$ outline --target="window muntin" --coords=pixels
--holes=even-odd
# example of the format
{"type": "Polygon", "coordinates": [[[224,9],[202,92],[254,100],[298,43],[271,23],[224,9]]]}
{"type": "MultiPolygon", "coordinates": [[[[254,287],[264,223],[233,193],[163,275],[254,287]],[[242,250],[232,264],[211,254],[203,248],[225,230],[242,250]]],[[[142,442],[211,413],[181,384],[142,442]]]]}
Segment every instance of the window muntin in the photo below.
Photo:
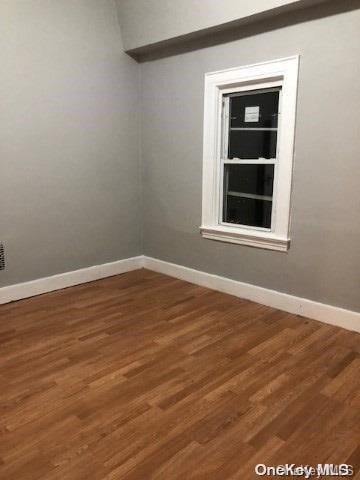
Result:
{"type": "Polygon", "coordinates": [[[264,196],[270,199],[273,193],[274,168],[274,164],[245,164],[247,163],[237,164],[225,163],[225,173],[224,178],[227,185],[228,193],[231,194],[232,192],[241,194],[250,194],[254,196],[264,196]]]}

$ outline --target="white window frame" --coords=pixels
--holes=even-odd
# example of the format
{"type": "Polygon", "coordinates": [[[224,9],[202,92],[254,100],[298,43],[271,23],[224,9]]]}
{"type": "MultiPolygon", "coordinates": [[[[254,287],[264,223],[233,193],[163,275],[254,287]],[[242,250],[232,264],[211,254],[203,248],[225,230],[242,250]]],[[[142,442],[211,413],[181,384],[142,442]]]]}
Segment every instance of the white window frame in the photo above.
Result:
{"type": "MultiPolygon", "coordinates": [[[[215,72],[205,74],[204,121],[202,218],[201,233],[204,238],[287,252],[290,242],[289,233],[290,217],[291,187],[293,164],[299,56],[293,56],[287,58],[215,72]],[[223,99],[226,94],[238,92],[271,88],[281,86],[280,105],[281,113],[278,128],[277,151],[276,159],[261,159],[261,164],[270,163],[275,165],[271,230],[248,226],[228,224],[222,221],[223,184],[222,180],[224,159],[223,151],[224,147],[224,116],[223,99]]],[[[243,163],[247,164],[259,163],[259,160],[228,160],[230,164],[243,163]]]]}

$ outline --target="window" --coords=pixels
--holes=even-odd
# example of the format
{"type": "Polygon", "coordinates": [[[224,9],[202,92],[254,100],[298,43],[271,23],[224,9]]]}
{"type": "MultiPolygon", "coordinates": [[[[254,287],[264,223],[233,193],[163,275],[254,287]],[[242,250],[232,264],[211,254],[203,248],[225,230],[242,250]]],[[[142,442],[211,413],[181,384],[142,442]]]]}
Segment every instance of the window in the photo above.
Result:
{"type": "Polygon", "coordinates": [[[290,205],[298,66],[298,56],[270,62],[207,74],[205,80],[204,155],[203,162],[203,214],[201,232],[205,238],[243,244],[265,248],[286,251],[289,246],[289,227],[290,205]]]}

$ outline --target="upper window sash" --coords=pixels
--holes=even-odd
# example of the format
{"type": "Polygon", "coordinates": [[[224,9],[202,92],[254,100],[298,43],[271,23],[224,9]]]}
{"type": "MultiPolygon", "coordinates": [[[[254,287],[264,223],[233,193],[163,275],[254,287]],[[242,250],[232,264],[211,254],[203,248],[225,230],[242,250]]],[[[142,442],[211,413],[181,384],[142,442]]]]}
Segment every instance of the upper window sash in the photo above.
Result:
{"type": "Polygon", "coordinates": [[[222,92],[223,97],[222,104],[223,105],[221,123],[222,121],[222,148],[221,159],[225,161],[228,160],[233,161],[238,160],[248,162],[254,160],[258,162],[262,162],[268,160],[275,161],[278,156],[278,137],[277,141],[276,155],[272,158],[265,158],[259,157],[255,159],[243,157],[239,158],[235,157],[229,158],[229,139],[231,132],[238,131],[248,132],[249,131],[277,132],[279,135],[281,120],[282,86],[282,82],[275,82],[271,84],[271,88],[264,88],[256,86],[248,87],[239,91],[234,93],[232,92],[225,94],[222,92]],[[277,115],[277,127],[253,127],[249,126],[235,127],[231,127],[231,122],[230,101],[237,97],[242,97],[272,93],[275,92],[279,92],[278,108],[277,115]]]}

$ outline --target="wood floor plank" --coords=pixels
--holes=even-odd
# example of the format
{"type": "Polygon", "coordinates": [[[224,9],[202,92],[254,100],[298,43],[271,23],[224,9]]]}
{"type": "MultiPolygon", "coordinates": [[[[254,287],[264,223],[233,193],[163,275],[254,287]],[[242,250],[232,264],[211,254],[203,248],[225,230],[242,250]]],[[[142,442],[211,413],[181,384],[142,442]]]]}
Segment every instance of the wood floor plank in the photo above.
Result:
{"type": "Polygon", "coordinates": [[[257,463],[354,463],[356,478],[360,478],[360,335],[145,270],[132,272],[2,306],[0,313],[0,478],[5,480],[184,480],[240,480],[256,478],[254,468],[257,463]]]}

